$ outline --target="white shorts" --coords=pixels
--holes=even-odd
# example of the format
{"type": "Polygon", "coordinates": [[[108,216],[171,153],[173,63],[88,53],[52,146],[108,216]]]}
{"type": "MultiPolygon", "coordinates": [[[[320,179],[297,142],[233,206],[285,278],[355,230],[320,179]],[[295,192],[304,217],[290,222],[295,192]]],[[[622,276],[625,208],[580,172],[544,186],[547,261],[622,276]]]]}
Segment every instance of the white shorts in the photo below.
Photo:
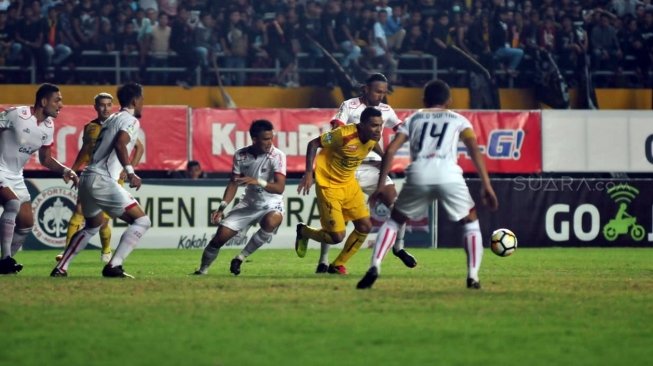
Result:
{"type": "Polygon", "coordinates": [[[110,177],[96,174],[85,174],[80,177],[79,190],[79,201],[81,204],[84,217],[95,217],[103,211],[112,217],[120,217],[124,212],[138,203],[129,192],[126,191],[117,181],[110,177]]]}
{"type": "Polygon", "coordinates": [[[409,218],[419,217],[424,215],[430,204],[437,199],[446,212],[450,220],[456,222],[466,217],[475,206],[464,179],[461,177],[460,181],[454,182],[431,185],[412,185],[407,182],[404,184],[394,205],[397,210],[409,218]]]}
{"type": "Polygon", "coordinates": [[[31,197],[27,188],[24,181],[24,178],[21,176],[10,175],[5,172],[0,172],[0,187],[6,187],[12,190],[17,197],[21,204],[27,202],[31,202],[31,197]]]}
{"type": "MultiPolygon", "coordinates": [[[[378,181],[380,173],[380,169],[373,165],[363,163],[355,172],[355,177],[364,193],[369,196],[377,189],[378,181]]],[[[387,176],[385,185],[390,185],[394,184],[391,178],[387,176]]]]}
{"type": "Polygon", "coordinates": [[[228,228],[234,231],[239,232],[258,222],[266,215],[271,212],[280,212],[283,216],[284,210],[284,206],[283,201],[273,201],[264,205],[256,204],[243,200],[230,210],[220,222],[220,225],[228,228]]]}

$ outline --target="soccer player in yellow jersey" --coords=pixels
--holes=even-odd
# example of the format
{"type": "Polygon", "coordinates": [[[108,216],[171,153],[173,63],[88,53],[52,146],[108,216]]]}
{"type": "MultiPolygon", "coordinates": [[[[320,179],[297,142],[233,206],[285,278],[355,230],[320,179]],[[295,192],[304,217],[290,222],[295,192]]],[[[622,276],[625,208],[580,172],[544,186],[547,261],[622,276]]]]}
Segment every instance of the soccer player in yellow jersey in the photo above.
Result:
{"type": "MultiPolygon", "coordinates": [[[[112,113],[113,103],[113,98],[111,94],[107,93],[98,93],[94,99],[94,108],[97,113],[97,118],[85,125],[83,135],[83,144],[72,167],[72,171],[78,171],[85,165],[89,163],[93,151],[104,122],[112,113]]],[[[100,230],[101,247],[101,258],[103,262],[108,263],[111,258],[111,229],[109,225],[110,217],[105,213],[105,221],[100,230]]],[[[84,222],[84,218],[82,212],[79,200],[76,205],[76,209],[69,221],[66,242],[65,246],[68,246],[73,235],[80,230],[84,222]]],[[[135,153],[132,159],[131,163],[134,167],[139,163],[143,153],[143,146],[139,139],[134,148],[135,153]]],[[[62,258],[62,254],[58,254],[55,259],[59,262],[62,258]]],[[[121,174],[120,184],[122,184],[124,178],[121,174]]]]}
{"type": "Polygon", "coordinates": [[[326,244],[338,244],[346,237],[346,221],[353,221],[355,228],[346,241],[343,249],[335,260],[329,266],[329,273],[347,274],[345,263],[360,249],[372,227],[370,216],[363,192],[355,178],[355,172],[369,152],[373,150],[382,155],[379,143],[383,121],[381,111],[369,106],[361,114],[360,123],[347,125],[332,130],[309,142],[306,157],[306,171],[298,187],[298,194],[308,194],[313,183],[313,164],[315,160],[315,173],[317,201],[322,229],[313,228],[303,223],[298,223],[295,247],[298,257],[305,257],[309,238],[326,244]],[[323,148],[318,155],[317,148],[323,148]]]}

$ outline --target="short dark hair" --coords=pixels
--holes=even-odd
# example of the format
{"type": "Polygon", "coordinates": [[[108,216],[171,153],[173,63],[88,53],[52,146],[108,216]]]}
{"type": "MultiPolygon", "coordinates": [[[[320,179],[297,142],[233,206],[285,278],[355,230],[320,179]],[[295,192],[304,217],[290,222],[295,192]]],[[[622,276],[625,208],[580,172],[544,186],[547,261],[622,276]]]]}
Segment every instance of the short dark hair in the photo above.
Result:
{"type": "Polygon", "coordinates": [[[103,99],[109,99],[113,101],[113,97],[111,94],[104,92],[100,92],[102,93],[98,93],[94,98],[94,101],[95,105],[98,105],[100,100],[103,99]]]}
{"type": "Polygon", "coordinates": [[[201,168],[199,161],[195,160],[192,160],[188,161],[186,168],[188,170],[196,166],[201,168]]]}
{"type": "Polygon", "coordinates": [[[257,138],[259,136],[261,132],[272,131],[274,128],[273,124],[268,120],[263,119],[259,119],[252,122],[252,126],[251,124],[249,131],[251,139],[257,138]]]}
{"type": "Polygon", "coordinates": [[[53,84],[49,83],[44,83],[39,86],[39,87],[36,93],[35,98],[35,106],[39,106],[40,101],[44,98],[49,99],[52,94],[60,91],[59,87],[53,84]]]}
{"type": "Polygon", "coordinates": [[[371,119],[373,117],[382,117],[382,112],[374,107],[367,107],[362,113],[360,117],[360,123],[368,123],[371,119]]]}
{"type": "Polygon", "coordinates": [[[374,73],[370,75],[369,75],[365,83],[367,86],[371,86],[371,84],[378,81],[387,83],[389,81],[388,80],[385,75],[384,75],[381,73],[374,73]]]}
{"type": "Polygon", "coordinates": [[[441,80],[432,80],[425,85],[424,90],[423,100],[426,107],[431,107],[437,105],[443,105],[449,100],[450,96],[450,89],[447,83],[441,80]]]}
{"type": "Polygon", "coordinates": [[[122,108],[128,107],[132,102],[135,99],[142,96],[143,91],[141,85],[137,83],[130,82],[119,87],[117,91],[117,95],[119,103],[122,108]]]}

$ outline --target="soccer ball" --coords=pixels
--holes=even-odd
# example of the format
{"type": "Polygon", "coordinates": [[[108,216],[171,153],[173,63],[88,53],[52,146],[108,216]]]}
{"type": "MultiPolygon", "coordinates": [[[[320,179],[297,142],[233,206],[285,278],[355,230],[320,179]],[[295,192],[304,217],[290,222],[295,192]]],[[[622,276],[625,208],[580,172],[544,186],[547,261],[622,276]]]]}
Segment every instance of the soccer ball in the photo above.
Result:
{"type": "Polygon", "coordinates": [[[510,256],[517,248],[518,241],[515,235],[510,229],[501,228],[494,231],[491,236],[491,250],[497,255],[503,257],[510,256]]]}

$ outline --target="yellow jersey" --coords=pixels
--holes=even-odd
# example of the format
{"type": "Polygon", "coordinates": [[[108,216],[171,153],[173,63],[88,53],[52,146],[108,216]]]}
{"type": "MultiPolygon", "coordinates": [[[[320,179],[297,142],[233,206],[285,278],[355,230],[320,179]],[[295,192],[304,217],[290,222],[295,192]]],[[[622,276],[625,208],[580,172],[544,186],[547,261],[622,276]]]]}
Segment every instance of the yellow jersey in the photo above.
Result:
{"type": "Polygon", "coordinates": [[[377,143],[375,140],[370,140],[364,143],[358,138],[357,124],[348,124],[325,133],[320,136],[322,148],[316,158],[315,170],[316,182],[320,187],[331,188],[342,187],[355,181],[355,171],[361,164],[364,159],[377,143]]]}
{"type": "Polygon", "coordinates": [[[96,142],[102,128],[102,124],[96,119],[85,125],[83,135],[83,144],[89,144],[89,148],[87,154],[82,155],[82,163],[87,164],[91,160],[91,155],[95,147],[96,142]]]}

